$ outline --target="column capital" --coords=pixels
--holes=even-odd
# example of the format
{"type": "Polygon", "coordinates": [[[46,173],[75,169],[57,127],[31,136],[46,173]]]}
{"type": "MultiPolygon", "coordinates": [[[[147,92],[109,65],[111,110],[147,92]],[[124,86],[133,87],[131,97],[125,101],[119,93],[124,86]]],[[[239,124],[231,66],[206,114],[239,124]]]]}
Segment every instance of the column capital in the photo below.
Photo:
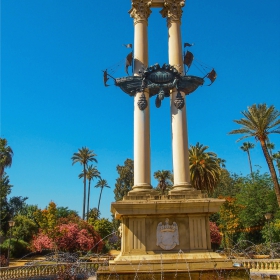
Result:
{"type": "Polygon", "coordinates": [[[151,13],[151,11],[150,7],[152,4],[152,0],[132,0],[132,7],[128,12],[133,19],[134,17],[134,25],[141,21],[148,21],[148,18],[151,13]]]}
{"type": "Polygon", "coordinates": [[[162,14],[162,17],[166,17],[168,25],[173,22],[177,22],[181,23],[181,19],[183,11],[182,10],[182,6],[183,8],[185,4],[185,0],[163,0],[164,2],[163,6],[164,5],[163,9],[159,12],[162,14]]]}

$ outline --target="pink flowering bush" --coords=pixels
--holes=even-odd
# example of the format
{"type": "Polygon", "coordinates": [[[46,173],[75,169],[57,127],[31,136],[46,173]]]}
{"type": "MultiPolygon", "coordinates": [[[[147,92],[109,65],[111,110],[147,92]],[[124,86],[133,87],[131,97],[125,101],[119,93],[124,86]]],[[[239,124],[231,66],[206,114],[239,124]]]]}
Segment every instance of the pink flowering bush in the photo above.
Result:
{"type": "Polygon", "coordinates": [[[92,236],[88,233],[86,229],[79,229],[78,225],[73,223],[68,223],[70,224],[63,224],[59,226],[56,228],[57,232],[57,236],[55,238],[55,243],[57,244],[57,248],[60,250],[71,252],[79,250],[88,251],[92,248],[94,247],[94,241],[93,236],[92,236]]]}
{"type": "Polygon", "coordinates": [[[42,250],[46,249],[50,249],[50,250],[54,249],[54,245],[52,240],[46,234],[41,231],[33,238],[31,245],[31,249],[34,251],[38,251],[42,252],[42,250]]]}
{"type": "Polygon", "coordinates": [[[222,236],[216,224],[217,223],[211,222],[210,223],[210,231],[211,243],[216,245],[220,245],[222,240],[222,236]]]}
{"type": "Polygon", "coordinates": [[[94,248],[96,244],[96,250],[101,250],[104,242],[100,242],[101,239],[99,235],[95,232],[93,227],[89,226],[85,227],[85,224],[78,225],[80,224],[72,223],[71,222],[67,224],[61,224],[55,227],[51,232],[47,233],[40,232],[37,236],[35,236],[32,242],[31,247],[34,251],[41,251],[44,249],[56,249],[60,251],[74,252],[77,251],[88,251],[94,248]]]}

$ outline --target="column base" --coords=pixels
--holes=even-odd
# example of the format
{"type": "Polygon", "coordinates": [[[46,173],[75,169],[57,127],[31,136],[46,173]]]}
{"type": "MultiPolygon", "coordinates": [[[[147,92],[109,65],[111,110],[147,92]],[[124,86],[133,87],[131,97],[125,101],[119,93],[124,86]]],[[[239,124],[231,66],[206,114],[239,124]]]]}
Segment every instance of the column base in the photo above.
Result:
{"type": "Polygon", "coordinates": [[[152,186],[148,184],[142,183],[144,184],[140,184],[133,186],[131,191],[129,191],[127,195],[130,196],[145,196],[158,195],[159,193],[159,192],[152,188],[152,186]]]}
{"type": "Polygon", "coordinates": [[[138,184],[133,186],[131,191],[129,191],[129,193],[142,192],[140,193],[144,192],[148,192],[152,190],[153,189],[151,185],[147,183],[138,183],[138,184]]]}
{"type": "Polygon", "coordinates": [[[176,184],[175,184],[171,190],[170,190],[168,194],[172,195],[173,194],[179,194],[183,193],[182,194],[186,192],[191,192],[196,191],[191,185],[189,182],[180,182],[176,184]]]}

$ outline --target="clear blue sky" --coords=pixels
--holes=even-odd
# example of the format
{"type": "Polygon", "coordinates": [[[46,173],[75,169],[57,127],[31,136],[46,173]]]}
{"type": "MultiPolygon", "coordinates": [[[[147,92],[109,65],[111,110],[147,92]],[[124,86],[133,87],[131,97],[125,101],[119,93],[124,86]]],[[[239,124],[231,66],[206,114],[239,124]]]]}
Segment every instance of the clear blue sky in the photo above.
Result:
{"type": "MultiPolygon", "coordinates": [[[[82,212],[83,182],[77,178],[82,169],[79,165],[72,166],[71,157],[80,147],[87,146],[97,154],[97,166],[103,178],[107,180],[112,189],[104,189],[101,204],[101,216],[110,218],[110,204],[114,199],[113,191],[117,175],[116,166],[133,157],[133,99],[114,86],[104,88],[102,71],[122,61],[129,51],[121,45],[133,42],[133,22],[128,13],[131,5],[129,0],[109,1],[81,0],[1,0],[1,136],[7,139],[14,152],[13,165],[7,172],[13,185],[12,196],[28,196],[27,204],[35,204],[44,209],[51,200],[58,205],[82,212]]],[[[242,0],[187,0],[184,9],[181,27],[183,42],[196,43],[191,49],[196,59],[216,69],[218,76],[216,81],[211,87],[203,86],[187,98],[189,143],[194,145],[199,142],[210,147],[209,149],[225,160],[229,171],[245,175],[250,173],[246,154],[240,150],[241,143],[235,143],[238,137],[226,134],[237,126],[232,120],[241,118],[240,112],[255,103],[266,103],[280,109],[280,1],[242,0]]],[[[165,99],[161,108],[157,109],[151,100],[151,144],[152,172],[163,169],[172,170],[169,100],[165,99]]],[[[149,22],[149,64],[168,62],[166,20],[161,17],[158,9],[153,9],[149,22]]],[[[259,143],[252,152],[253,167],[264,172],[268,171],[259,143]]],[[[97,207],[99,189],[92,188],[91,207],[97,207]]],[[[271,141],[276,144],[276,151],[280,150],[279,135],[273,135],[271,141]]],[[[122,65],[116,77],[126,76],[122,65]]],[[[190,70],[188,74],[196,74],[195,68],[190,70]]],[[[154,179],[151,183],[156,186],[154,179]]]]}

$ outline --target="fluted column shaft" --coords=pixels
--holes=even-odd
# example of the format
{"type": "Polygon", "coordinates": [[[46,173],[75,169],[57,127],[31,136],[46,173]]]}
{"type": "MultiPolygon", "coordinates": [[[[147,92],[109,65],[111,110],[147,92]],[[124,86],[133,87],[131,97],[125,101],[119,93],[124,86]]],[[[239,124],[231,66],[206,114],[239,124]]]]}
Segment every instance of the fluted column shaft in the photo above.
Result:
{"type": "MultiPolygon", "coordinates": [[[[189,168],[188,145],[187,131],[186,110],[186,99],[185,102],[185,106],[181,109],[177,109],[174,104],[177,93],[177,89],[173,89],[170,96],[172,132],[172,151],[173,161],[174,183],[174,187],[171,193],[184,191],[190,189],[190,173],[189,168]]],[[[169,64],[174,66],[179,72],[183,72],[182,44],[180,27],[181,25],[182,8],[185,1],[179,0],[164,0],[164,7],[161,12],[162,16],[167,18],[168,32],[168,36],[169,64]]],[[[185,99],[184,93],[181,93],[184,99],[185,99]]]]}
{"type": "MultiPolygon", "coordinates": [[[[143,92],[139,92],[135,95],[134,102],[134,183],[133,190],[129,193],[130,195],[136,193],[149,191],[151,189],[150,150],[150,118],[149,99],[149,95],[147,91],[144,92],[148,106],[142,111],[138,106],[138,102],[143,92]]],[[[150,5],[148,0],[132,0],[132,8],[129,12],[134,19],[134,75],[139,75],[139,70],[148,66],[148,43],[147,32],[148,18],[151,12],[149,7],[150,5]]]]}

